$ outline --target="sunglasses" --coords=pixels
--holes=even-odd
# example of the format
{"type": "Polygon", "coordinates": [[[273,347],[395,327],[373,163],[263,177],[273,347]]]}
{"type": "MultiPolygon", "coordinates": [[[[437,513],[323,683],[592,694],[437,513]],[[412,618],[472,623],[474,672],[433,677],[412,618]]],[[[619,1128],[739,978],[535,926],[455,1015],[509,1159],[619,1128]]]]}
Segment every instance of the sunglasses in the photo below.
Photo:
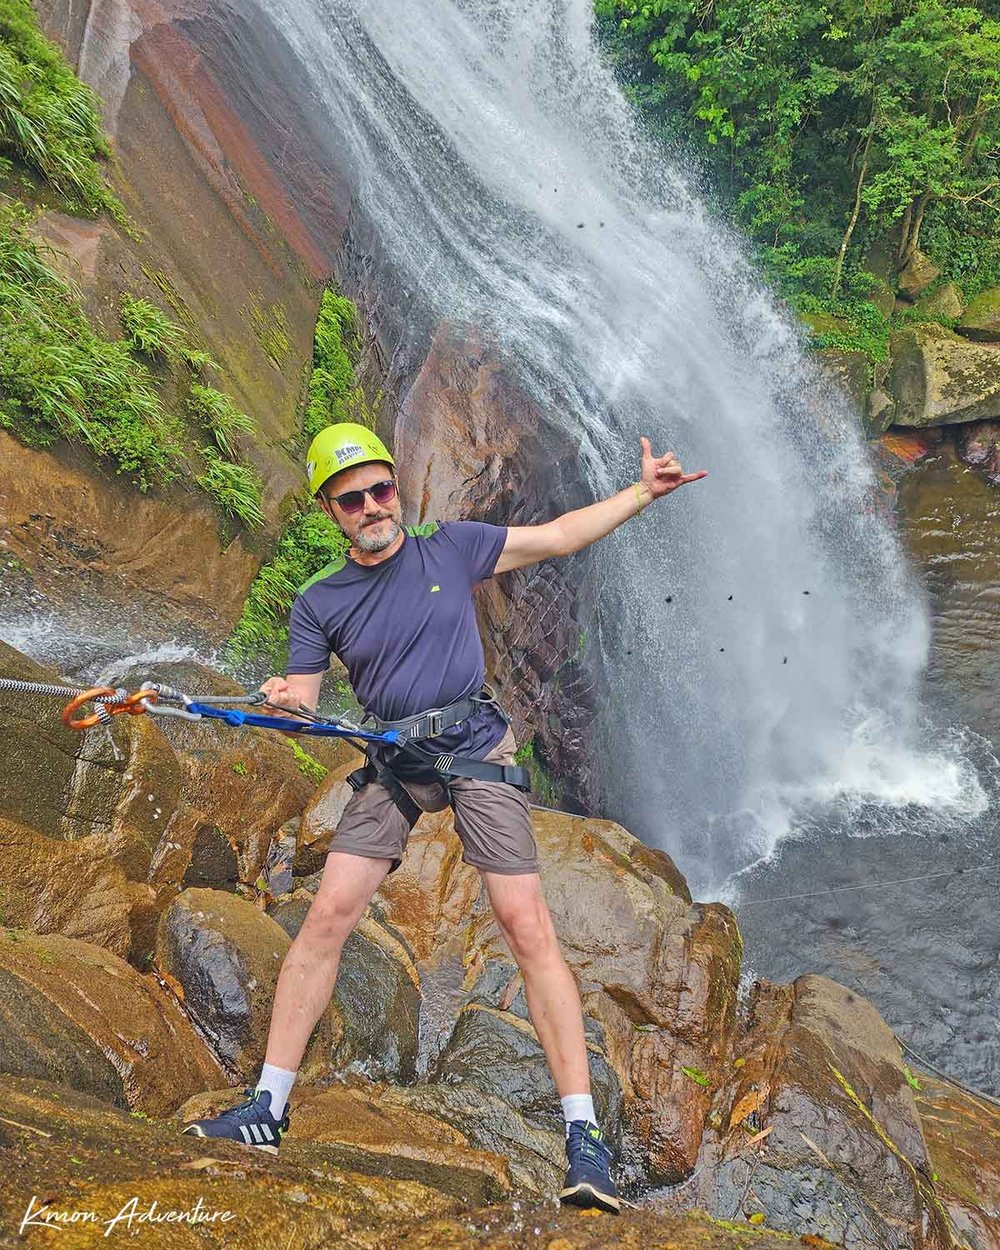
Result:
{"type": "Polygon", "coordinates": [[[328,503],[338,505],[345,514],[354,514],[363,510],[365,503],[365,496],[369,495],[378,506],[384,506],[395,500],[397,493],[397,485],[394,479],[388,479],[376,483],[368,488],[348,491],[336,496],[325,496],[328,503]]]}

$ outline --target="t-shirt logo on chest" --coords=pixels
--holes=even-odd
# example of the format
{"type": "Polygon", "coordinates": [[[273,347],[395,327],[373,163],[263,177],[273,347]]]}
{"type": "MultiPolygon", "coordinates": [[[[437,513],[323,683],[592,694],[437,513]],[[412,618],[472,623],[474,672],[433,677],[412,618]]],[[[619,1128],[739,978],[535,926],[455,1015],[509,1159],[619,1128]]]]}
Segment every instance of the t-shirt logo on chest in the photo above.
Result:
{"type": "Polygon", "coordinates": [[[440,592],[440,586],[436,584],[430,588],[430,593],[440,592]]]}

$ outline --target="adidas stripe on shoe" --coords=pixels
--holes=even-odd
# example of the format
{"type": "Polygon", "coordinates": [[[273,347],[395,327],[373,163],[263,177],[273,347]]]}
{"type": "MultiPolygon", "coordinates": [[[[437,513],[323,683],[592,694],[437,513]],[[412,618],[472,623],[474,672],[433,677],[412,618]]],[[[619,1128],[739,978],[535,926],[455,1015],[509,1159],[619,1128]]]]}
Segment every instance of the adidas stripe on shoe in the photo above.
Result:
{"type": "Polygon", "coordinates": [[[248,1096],[246,1101],[211,1118],[196,1121],[183,1127],[182,1134],[205,1138],[221,1138],[235,1141],[240,1144],[274,1154],[278,1153],[281,1139],[290,1126],[288,1113],[279,1121],[270,1114],[271,1092],[246,1089],[244,1093],[248,1096]]]}

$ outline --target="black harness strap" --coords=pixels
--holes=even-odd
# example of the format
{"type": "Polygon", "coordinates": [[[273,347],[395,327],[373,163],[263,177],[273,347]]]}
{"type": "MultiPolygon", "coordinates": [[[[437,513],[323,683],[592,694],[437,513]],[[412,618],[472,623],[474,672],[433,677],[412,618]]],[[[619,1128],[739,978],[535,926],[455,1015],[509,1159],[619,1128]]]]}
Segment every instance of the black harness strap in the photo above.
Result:
{"type": "Polygon", "coordinates": [[[510,723],[489,687],[485,685],[479,694],[441,709],[434,709],[400,722],[383,722],[372,716],[379,729],[396,729],[407,736],[398,746],[386,748],[379,752],[369,749],[366,765],[347,776],[348,782],[356,792],[375,780],[384,787],[412,828],[422,812],[392,770],[392,761],[401,753],[420,758],[427,768],[429,782],[437,775],[447,786],[446,779],[457,777],[510,785],[524,792],[531,791],[530,771],[518,765],[504,765],[446,753],[435,755],[417,744],[414,739],[435,737],[445,729],[460,723],[482,705],[492,703],[506,722],[510,723]]]}

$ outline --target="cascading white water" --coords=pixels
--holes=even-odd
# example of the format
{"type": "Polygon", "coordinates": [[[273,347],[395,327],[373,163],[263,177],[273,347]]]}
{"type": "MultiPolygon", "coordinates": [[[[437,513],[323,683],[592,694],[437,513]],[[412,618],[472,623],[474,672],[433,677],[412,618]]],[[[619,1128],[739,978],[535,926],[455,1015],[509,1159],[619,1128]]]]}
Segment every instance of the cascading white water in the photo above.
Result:
{"type": "Polygon", "coordinates": [[[589,0],[256,0],[300,57],[304,80],[328,118],[332,143],[347,154],[357,201],[418,311],[475,327],[495,339],[506,365],[539,404],[579,442],[579,473],[597,498],[636,480],[640,432],[710,475],[630,522],[597,549],[598,608],[585,642],[591,659],[604,667],[613,697],[598,725],[609,813],[677,856],[696,889],[710,889],[772,849],[802,805],[856,798],[886,806],[922,803],[961,816],[979,812],[987,800],[958,753],[919,741],[916,690],[928,643],[927,621],[892,533],[873,508],[874,480],[856,420],[804,357],[791,322],[755,278],[736,239],[700,205],[680,169],[643,137],[596,46],[589,0]]]}

